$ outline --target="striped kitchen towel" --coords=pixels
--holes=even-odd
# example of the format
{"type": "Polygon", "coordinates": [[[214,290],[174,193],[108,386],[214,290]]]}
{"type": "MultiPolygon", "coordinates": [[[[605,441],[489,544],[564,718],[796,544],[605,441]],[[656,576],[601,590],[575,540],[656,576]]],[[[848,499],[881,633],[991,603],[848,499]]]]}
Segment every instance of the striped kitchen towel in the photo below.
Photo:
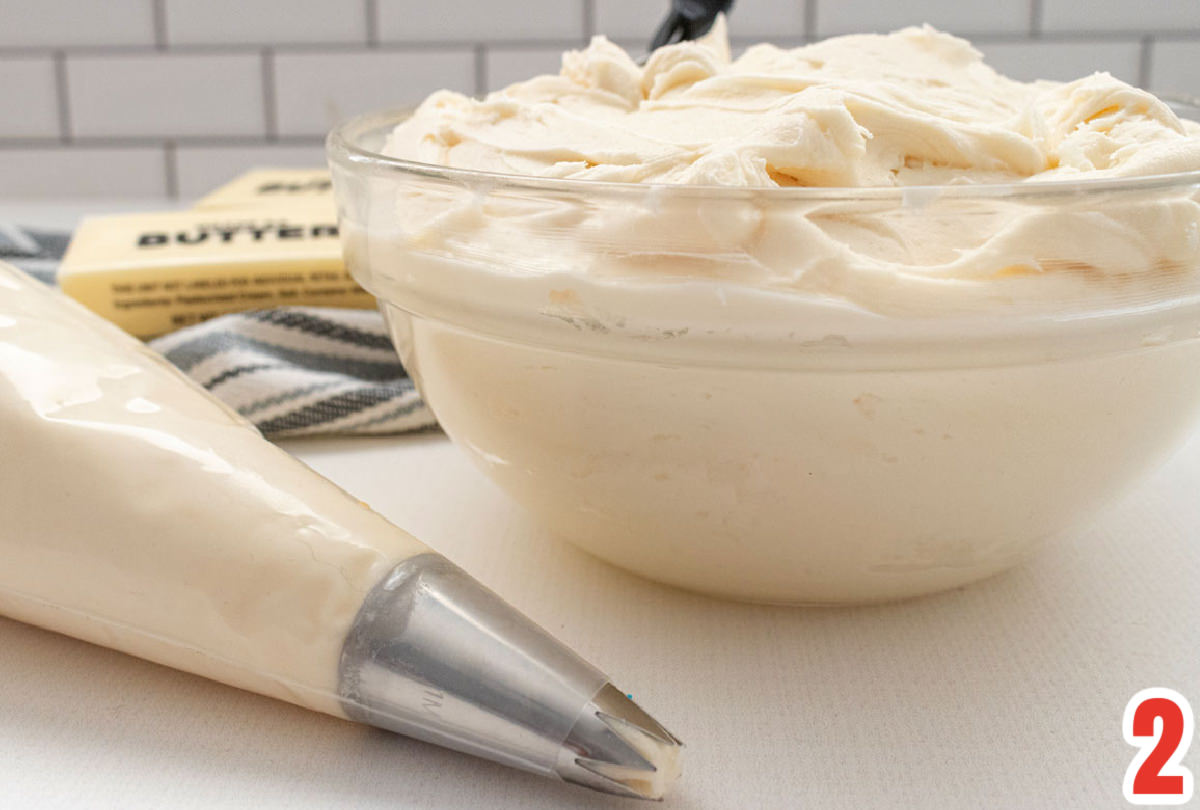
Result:
{"type": "MultiPolygon", "coordinates": [[[[223,401],[250,420],[269,438],[338,434],[376,435],[412,431],[432,427],[436,423],[395,353],[381,315],[376,311],[294,307],[225,315],[154,340],[149,345],[223,401]]],[[[0,222],[0,259],[15,264],[46,283],[53,284],[55,270],[69,240],[69,234],[20,228],[0,222]]]]}
{"type": "Polygon", "coordinates": [[[69,234],[64,233],[20,228],[14,225],[0,221],[0,261],[5,261],[18,267],[44,283],[53,284],[56,269],[69,241],[69,234]]]}

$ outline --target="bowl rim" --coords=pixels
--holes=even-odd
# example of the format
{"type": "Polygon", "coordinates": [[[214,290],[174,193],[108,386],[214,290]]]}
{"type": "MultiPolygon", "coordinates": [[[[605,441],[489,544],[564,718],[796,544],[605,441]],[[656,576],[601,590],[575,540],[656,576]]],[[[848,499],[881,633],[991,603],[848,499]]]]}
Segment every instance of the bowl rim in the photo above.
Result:
{"type": "MultiPolygon", "coordinates": [[[[1147,192],[1200,187],[1200,170],[1126,177],[1096,177],[1075,179],[1027,180],[1002,183],[959,183],[884,187],[827,187],[823,186],[755,187],[602,181],[588,179],[544,177],[449,167],[391,156],[361,146],[363,132],[394,127],[412,114],[414,106],[372,111],[346,120],[334,127],[326,137],[326,156],[331,163],[384,172],[399,172],[424,178],[492,189],[499,187],[550,192],[569,192],[608,196],[626,194],[734,199],[772,199],[782,201],[845,202],[854,201],[889,201],[911,204],[941,198],[991,200],[998,199],[1034,199],[1122,192],[1147,192]]],[[[1176,106],[1189,107],[1200,116],[1200,98],[1165,94],[1158,96],[1176,106]]]]}

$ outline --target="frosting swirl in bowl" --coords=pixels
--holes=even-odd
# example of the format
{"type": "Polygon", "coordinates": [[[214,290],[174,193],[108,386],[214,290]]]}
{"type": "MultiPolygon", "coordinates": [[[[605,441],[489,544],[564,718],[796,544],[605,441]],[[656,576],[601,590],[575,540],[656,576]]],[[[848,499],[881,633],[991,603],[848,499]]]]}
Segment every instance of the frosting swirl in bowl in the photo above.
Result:
{"type": "Polygon", "coordinates": [[[722,20],[705,39],[662,47],[641,67],[622,49],[600,36],[584,50],[565,53],[561,73],[526,80],[477,100],[447,90],[433,95],[391,135],[386,154],[433,164],[522,175],[611,181],[759,187],[786,186],[854,187],[1131,176],[1200,170],[1200,124],[1181,121],[1161,99],[1102,72],[1071,82],[1019,82],[997,74],[968,42],[928,27],[903,29],[888,35],[848,35],[789,50],[761,43],[732,60],[722,20]]]}
{"type": "Polygon", "coordinates": [[[757,45],[733,61],[720,28],[702,42],[662,48],[642,67],[603,39],[565,57],[561,74],[530,79],[480,100],[436,93],[413,115],[364,117],[331,134],[329,150],[350,272],[382,302],[397,348],[447,433],[545,526],[598,556],[662,581],[738,598],[791,602],[869,602],[954,587],[1012,566],[1042,539],[1069,529],[1113,499],[1180,442],[1200,411],[1200,134],[1162,101],[1102,73],[1070,83],[1020,83],[995,74],[964,41],[921,27],[883,36],[838,38],[791,51],[757,45]]]}
{"type": "MultiPolygon", "coordinates": [[[[1182,119],[1163,101],[1102,72],[1071,82],[1019,82],[997,74],[968,42],[925,26],[883,35],[845,36],[790,50],[758,44],[733,60],[721,21],[705,39],[659,48],[642,68],[617,46],[598,36],[586,49],[565,53],[561,73],[520,82],[477,101],[453,92],[437,92],[392,131],[381,151],[396,158],[482,172],[648,186],[641,197],[608,202],[596,183],[593,206],[557,198],[423,188],[394,199],[397,248],[452,259],[460,272],[529,276],[567,273],[583,283],[634,285],[710,281],[793,294],[838,305],[828,316],[845,317],[844,303],[867,313],[912,317],[1130,307],[1200,286],[1200,211],[1195,182],[1140,192],[1122,180],[1200,171],[1200,124],[1182,119]],[[672,190],[715,186],[731,193],[699,199],[672,190]],[[1077,186],[1108,182],[1117,190],[1077,186]]],[[[431,284],[464,284],[443,267],[431,284]]]]}

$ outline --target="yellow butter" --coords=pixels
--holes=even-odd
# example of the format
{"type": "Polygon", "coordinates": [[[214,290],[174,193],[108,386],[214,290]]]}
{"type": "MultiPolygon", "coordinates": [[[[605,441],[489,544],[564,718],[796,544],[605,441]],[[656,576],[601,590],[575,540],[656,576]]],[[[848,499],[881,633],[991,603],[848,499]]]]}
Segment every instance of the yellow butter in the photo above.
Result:
{"type": "Polygon", "coordinates": [[[75,234],[59,269],[58,280],[63,291],[84,305],[137,337],[149,338],[226,313],[290,305],[372,308],[375,300],[355,283],[345,270],[334,212],[324,203],[290,204],[271,207],[173,212],[94,217],[86,219],[75,234]]]}
{"type": "Polygon", "coordinates": [[[285,201],[323,201],[332,209],[334,205],[329,170],[322,169],[256,169],[243,174],[197,201],[194,207],[200,209],[239,207],[260,204],[274,204],[285,201]]]}

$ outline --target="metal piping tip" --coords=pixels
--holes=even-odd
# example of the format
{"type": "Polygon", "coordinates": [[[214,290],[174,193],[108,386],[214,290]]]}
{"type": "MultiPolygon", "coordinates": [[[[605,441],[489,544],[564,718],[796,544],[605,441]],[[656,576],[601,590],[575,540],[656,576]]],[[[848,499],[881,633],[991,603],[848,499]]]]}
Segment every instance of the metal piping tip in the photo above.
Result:
{"type": "Polygon", "coordinates": [[[370,591],[348,634],[340,660],[339,693],[347,717],[545,776],[628,797],[660,799],[679,773],[679,741],[609,682],[600,672],[439,554],[425,553],[401,562],[370,591]]]}
{"type": "Polygon", "coordinates": [[[564,742],[556,772],[563,780],[612,794],[634,798],[661,800],[679,775],[681,742],[635,703],[607,682],[583,709],[564,742]]]}

